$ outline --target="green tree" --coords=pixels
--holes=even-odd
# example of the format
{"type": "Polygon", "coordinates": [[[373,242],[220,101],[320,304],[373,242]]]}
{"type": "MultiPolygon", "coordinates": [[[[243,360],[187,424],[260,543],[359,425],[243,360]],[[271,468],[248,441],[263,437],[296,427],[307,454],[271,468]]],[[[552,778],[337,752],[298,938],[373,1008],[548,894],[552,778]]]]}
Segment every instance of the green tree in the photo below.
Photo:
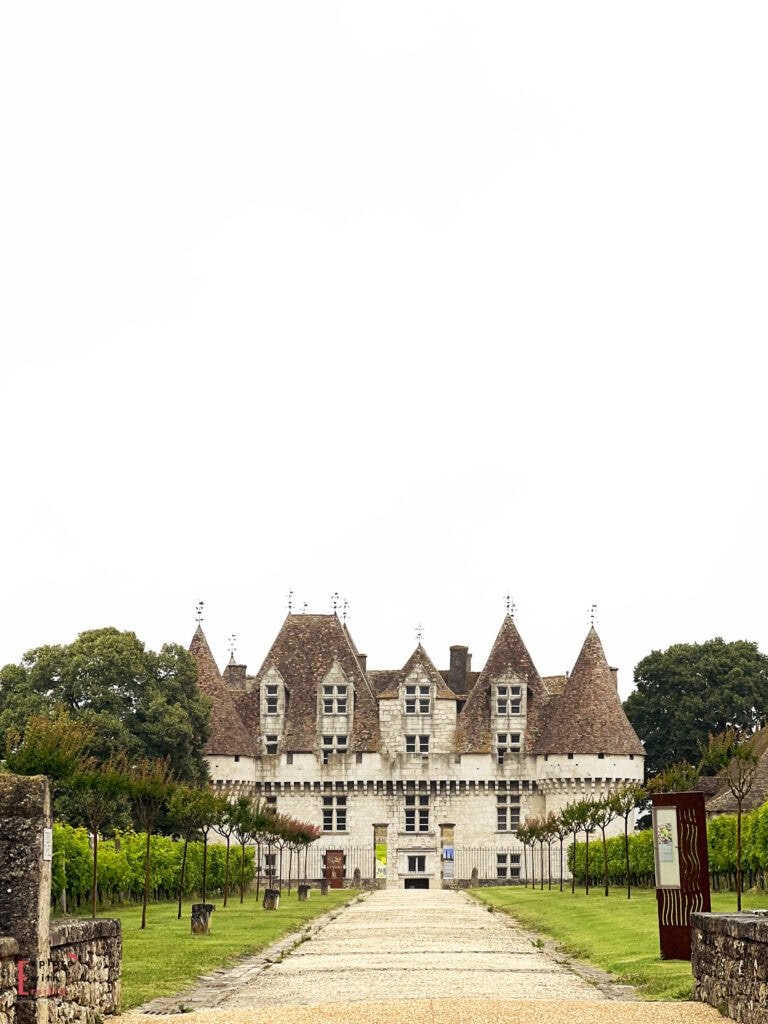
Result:
{"type": "Polygon", "coordinates": [[[141,929],[146,928],[146,913],[149,896],[151,865],[151,837],[154,826],[172,796],[173,788],[173,776],[169,763],[165,760],[154,760],[146,759],[131,767],[131,780],[129,794],[135,817],[145,833],[144,880],[142,907],[141,929]]]}
{"type": "Polygon", "coordinates": [[[610,799],[597,800],[592,806],[590,820],[594,827],[600,831],[601,835],[603,851],[603,870],[604,894],[607,898],[609,894],[608,857],[606,834],[607,827],[616,818],[616,811],[610,799]]]}
{"type": "Polygon", "coordinates": [[[92,734],[88,727],[72,718],[68,711],[60,705],[53,708],[53,714],[34,714],[26,722],[22,732],[12,726],[6,734],[6,767],[12,772],[22,775],[44,775],[49,777],[54,791],[60,790],[83,764],[92,734]]]}
{"type": "Polygon", "coordinates": [[[637,806],[645,798],[646,792],[639,783],[631,782],[626,784],[614,793],[610,798],[612,806],[617,816],[624,819],[624,851],[627,891],[627,898],[631,899],[631,883],[629,845],[629,830],[628,826],[629,818],[637,806]]]}
{"type": "Polygon", "coordinates": [[[682,760],[696,762],[701,745],[706,744],[708,736],[732,726],[750,734],[765,723],[768,706],[768,657],[759,651],[756,643],[745,641],[726,642],[720,637],[701,644],[676,644],[664,651],[654,651],[637,664],[634,677],[636,688],[624,704],[626,714],[646,747],[646,768],[651,776],[682,760]]]}
{"type": "Polygon", "coordinates": [[[207,770],[202,751],[209,734],[210,703],[197,687],[197,668],[189,652],[176,644],[165,644],[159,652],[148,651],[135,634],[110,627],[84,632],[71,644],[38,647],[26,653],[20,666],[5,666],[0,672],[0,745],[5,746],[9,730],[22,733],[29,717],[56,704],[89,728],[92,737],[85,752],[103,763],[121,750],[129,758],[167,759],[177,779],[197,784],[207,781],[207,770]]]}

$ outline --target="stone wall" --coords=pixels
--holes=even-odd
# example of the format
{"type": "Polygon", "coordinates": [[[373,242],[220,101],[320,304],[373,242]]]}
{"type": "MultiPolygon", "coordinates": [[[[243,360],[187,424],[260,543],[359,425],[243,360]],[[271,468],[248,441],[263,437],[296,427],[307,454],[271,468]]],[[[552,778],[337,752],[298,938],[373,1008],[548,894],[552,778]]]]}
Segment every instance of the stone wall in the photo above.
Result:
{"type": "Polygon", "coordinates": [[[692,915],[692,968],[694,979],[694,999],[712,1005],[723,1014],[746,1024],[768,1024],[768,912],[735,914],[698,913],[692,915]]]}
{"type": "Polygon", "coordinates": [[[121,992],[120,969],[122,953],[120,921],[109,919],[91,920],[63,920],[54,922],[51,927],[51,949],[52,981],[61,994],[50,1001],[49,1018],[51,1024],[67,1024],[74,1021],[80,1024],[96,1024],[101,1016],[118,1012],[121,992]]]}
{"type": "Polygon", "coordinates": [[[16,1020],[15,1008],[17,975],[16,968],[16,958],[18,954],[18,945],[14,939],[7,937],[0,937],[0,1024],[15,1024],[16,1020]]]}

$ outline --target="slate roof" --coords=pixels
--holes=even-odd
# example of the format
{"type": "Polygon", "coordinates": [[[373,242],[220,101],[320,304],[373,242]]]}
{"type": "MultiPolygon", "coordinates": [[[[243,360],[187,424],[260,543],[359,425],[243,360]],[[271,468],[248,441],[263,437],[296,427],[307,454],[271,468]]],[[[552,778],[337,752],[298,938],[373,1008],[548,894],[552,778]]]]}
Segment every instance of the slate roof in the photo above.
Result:
{"type": "Polygon", "coordinates": [[[399,688],[401,684],[414,670],[419,665],[423,668],[435,689],[435,698],[456,700],[457,696],[448,686],[441,673],[437,670],[423,646],[419,643],[401,670],[397,672],[386,673],[388,678],[386,688],[378,692],[378,700],[398,698],[399,694],[399,688]]]}
{"type": "Polygon", "coordinates": [[[492,711],[492,687],[495,680],[514,674],[524,681],[528,690],[526,745],[528,749],[535,743],[543,724],[545,708],[548,695],[536,668],[511,616],[506,615],[485,665],[470,692],[458,720],[456,734],[456,750],[461,753],[490,753],[492,749],[491,725],[492,711]]]}
{"type": "Polygon", "coordinates": [[[645,755],[644,748],[626,716],[620,702],[614,676],[607,662],[598,634],[592,626],[585,640],[573,670],[556,705],[547,716],[546,724],[532,751],[537,754],[605,752],[620,755],[645,755]]]}
{"type": "Polygon", "coordinates": [[[201,690],[211,701],[210,736],[204,749],[205,754],[231,756],[238,755],[255,756],[255,736],[249,735],[238,712],[231,692],[224,683],[201,626],[199,624],[190,643],[189,650],[196,662],[198,670],[198,684],[201,690]]]}
{"type": "Polygon", "coordinates": [[[373,690],[357,659],[350,637],[336,615],[289,614],[256,676],[257,686],[273,665],[286,683],[287,699],[281,750],[287,752],[319,752],[317,717],[319,688],[334,662],[338,661],[354,691],[355,696],[352,731],[348,741],[348,749],[352,752],[377,751],[380,747],[378,708],[373,690]]]}

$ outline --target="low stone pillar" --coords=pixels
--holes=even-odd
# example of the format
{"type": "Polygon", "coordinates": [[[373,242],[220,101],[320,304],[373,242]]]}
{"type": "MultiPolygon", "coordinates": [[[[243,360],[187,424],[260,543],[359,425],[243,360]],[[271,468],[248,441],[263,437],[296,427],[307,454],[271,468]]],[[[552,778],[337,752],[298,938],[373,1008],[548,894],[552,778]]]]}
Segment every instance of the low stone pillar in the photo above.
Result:
{"type": "Polygon", "coordinates": [[[280,893],[279,889],[265,889],[264,892],[263,905],[263,909],[268,910],[275,910],[279,909],[280,893]]]}
{"type": "Polygon", "coordinates": [[[210,934],[210,919],[211,915],[215,909],[215,905],[207,903],[192,904],[191,911],[191,934],[200,935],[210,934]]]}
{"type": "Polygon", "coordinates": [[[329,891],[329,884],[328,880],[322,879],[320,885],[320,889],[321,895],[328,895],[329,891]]]}
{"type": "Polygon", "coordinates": [[[768,911],[732,913],[692,913],[692,970],[694,978],[693,1000],[709,1003],[721,1013],[745,1024],[765,1024],[768,1017],[768,911]]]}
{"type": "Polygon", "coordinates": [[[306,902],[309,898],[310,886],[306,884],[300,884],[298,887],[298,900],[301,902],[306,902]]]}

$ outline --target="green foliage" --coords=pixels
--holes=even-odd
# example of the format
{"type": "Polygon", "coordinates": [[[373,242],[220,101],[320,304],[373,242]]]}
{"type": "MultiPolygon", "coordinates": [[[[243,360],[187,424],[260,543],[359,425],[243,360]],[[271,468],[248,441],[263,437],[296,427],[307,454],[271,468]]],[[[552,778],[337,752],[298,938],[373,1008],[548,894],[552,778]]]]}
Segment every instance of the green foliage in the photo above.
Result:
{"type": "Polygon", "coordinates": [[[680,761],[697,763],[701,746],[706,743],[708,735],[721,732],[731,725],[750,734],[764,724],[768,705],[768,657],[760,653],[756,643],[745,641],[726,642],[719,637],[701,644],[676,644],[664,651],[654,651],[637,664],[635,671],[636,689],[623,704],[626,714],[647,748],[646,770],[653,775],[680,761]]]}
{"type": "Polygon", "coordinates": [[[47,775],[56,784],[71,777],[80,765],[92,735],[90,729],[82,723],[73,719],[63,707],[59,705],[52,716],[42,715],[32,715],[26,723],[23,735],[16,728],[10,728],[6,734],[6,767],[13,773],[25,775],[47,775]]]}
{"type": "Polygon", "coordinates": [[[110,627],[81,633],[71,645],[42,646],[25,653],[21,666],[6,665],[0,672],[0,750],[5,748],[10,730],[22,736],[31,715],[51,715],[51,708],[61,707],[89,730],[89,741],[83,753],[103,762],[122,751],[130,761],[145,759],[168,759],[175,778],[196,784],[207,781],[207,770],[202,751],[209,734],[210,704],[197,687],[197,669],[191,654],[178,645],[165,644],[159,652],[148,651],[135,634],[110,627]]]}
{"type": "MultiPolygon", "coordinates": [[[[97,888],[102,903],[133,901],[141,899],[144,886],[145,835],[129,831],[116,833],[113,838],[100,840],[97,880],[97,888]]],[[[53,889],[54,897],[58,905],[65,884],[70,905],[84,903],[91,897],[92,856],[88,830],[56,822],[54,826],[53,889]]],[[[178,889],[183,843],[164,836],[151,836],[150,886],[154,899],[173,899],[178,889]]],[[[195,841],[189,844],[183,895],[190,896],[201,889],[202,880],[203,842],[195,841]]],[[[224,883],[225,848],[217,843],[208,848],[208,885],[211,890],[220,890],[224,883]]],[[[248,884],[254,878],[254,849],[245,848],[245,879],[248,884]]],[[[240,875],[241,847],[232,849],[230,870],[240,875]]]]}

